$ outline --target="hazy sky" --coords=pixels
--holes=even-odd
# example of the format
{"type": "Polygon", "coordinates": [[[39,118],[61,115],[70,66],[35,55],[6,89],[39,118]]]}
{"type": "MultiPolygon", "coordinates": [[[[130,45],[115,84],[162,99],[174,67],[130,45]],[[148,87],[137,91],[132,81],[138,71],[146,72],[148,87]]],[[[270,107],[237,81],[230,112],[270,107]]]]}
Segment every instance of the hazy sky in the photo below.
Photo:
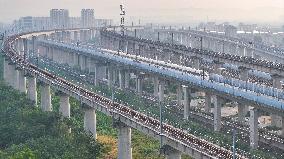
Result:
{"type": "Polygon", "coordinates": [[[150,20],[156,22],[158,21],[163,22],[177,22],[200,21],[206,21],[207,19],[210,21],[223,21],[227,20],[231,21],[266,22],[284,24],[284,0],[4,0],[0,0],[0,21],[5,22],[9,22],[21,16],[25,16],[29,15],[36,16],[48,16],[50,8],[65,8],[70,10],[70,16],[80,16],[80,8],[94,8],[97,17],[110,18],[114,18],[118,19],[119,11],[119,4],[123,1],[126,7],[127,14],[131,19],[140,18],[145,21],[150,20]]]}

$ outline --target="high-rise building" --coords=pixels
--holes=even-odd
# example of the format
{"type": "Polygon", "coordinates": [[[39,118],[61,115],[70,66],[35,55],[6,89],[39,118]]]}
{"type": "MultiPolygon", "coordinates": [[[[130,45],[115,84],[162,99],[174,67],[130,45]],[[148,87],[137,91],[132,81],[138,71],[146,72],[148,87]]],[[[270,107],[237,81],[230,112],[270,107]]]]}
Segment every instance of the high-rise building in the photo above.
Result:
{"type": "Polygon", "coordinates": [[[81,12],[81,27],[85,28],[89,27],[93,27],[94,25],[94,9],[82,9],[81,12]]]}
{"type": "Polygon", "coordinates": [[[33,17],[33,23],[34,29],[50,29],[50,24],[51,26],[50,21],[50,17],[33,17]]]}
{"type": "Polygon", "coordinates": [[[51,27],[54,28],[68,28],[70,24],[69,13],[69,11],[65,9],[51,9],[50,12],[51,27]]]}
{"type": "Polygon", "coordinates": [[[22,17],[18,20],[16,20],[14,21],[15,29],[22,30],[28,30],[33,29],[33,17],[29,16],[25,16],[27,17],[22,17]]]}

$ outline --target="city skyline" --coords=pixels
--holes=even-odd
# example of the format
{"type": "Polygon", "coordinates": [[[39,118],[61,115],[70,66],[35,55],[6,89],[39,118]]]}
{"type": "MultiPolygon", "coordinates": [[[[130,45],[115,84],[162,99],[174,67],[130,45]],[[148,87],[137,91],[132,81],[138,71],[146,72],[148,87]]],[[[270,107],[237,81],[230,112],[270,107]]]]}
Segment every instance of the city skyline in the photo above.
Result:
{"type": "MultiPolygon", "coordinates": [[[[203,0],[199,1],[195,0],[187,1],[189,0],[183,0],[173,1],[157,0],[152,2],[148,0],[144,1],[137,1],[123,0],[126,7],[127,15],[127,19],[140,19],[145,22],[168,23],[182,23],[206,21],[225,21],[238,22],[265,23],[269,23],[277,25],[280,25],[284,23],[284,2],[281,0],[252,0],[248,2],[244,0],[237,1],[227,0],[219,0],[209,3],[209,0],[203,0]]],[[[80,16],[80,12],[82,8],[91,8],[95,10],[95,16],[101,18],[112,18],[117,21],[119,17],[119,10],[118,6],[123,2],[114,0],[96,1],[87,0],[83,1],[73,0],[71,2],[66,0],[54,1],[56,0],[45,1],[25,0],[27,1],[12,0],[8,1],[0,0],[0,14],[5,16],[0,16],[0,22],[10,23],[14,20],[22,16],[48,16],[50,8],[61,8],[68,9],[70,13],[70,16],[80,16]],[[34,4],[32,9],[28,4],[34,4]]]]}

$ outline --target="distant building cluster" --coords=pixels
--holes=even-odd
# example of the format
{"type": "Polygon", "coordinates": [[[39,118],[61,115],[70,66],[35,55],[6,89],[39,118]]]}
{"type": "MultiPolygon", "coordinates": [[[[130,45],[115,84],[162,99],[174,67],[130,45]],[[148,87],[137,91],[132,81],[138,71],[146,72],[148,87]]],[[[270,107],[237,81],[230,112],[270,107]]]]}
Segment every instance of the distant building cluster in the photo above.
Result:
{"type": "Polygon", "coordinates": [[[69,11],[66,9],[51,9],[50,12],[50,17],[51,27],[54,28],[69,28],[70,26],[70,22],[69,11]]]}
{"type": "Polygon", "coordinates": [[[201,30],[209,32],[223,34],[227,36],[235,37],[237,33],[237,27],[234,26],[229,24],[228,22],[220,23],[222,24],[217,24],[214,22],[208,22],[206,23],[200,23],[198,27],[196,28],[199,30],[201,30]]]}
{"type": "Polygon", "coordinates": [[[18,20],[14,20],[13,26],[14,28],[19,30],[38,29],[51,29],[74,28],[78,28],[82,27],[86,28],[91,27],[99,27],[112,25],[113,21],[110,19],[96,19],[95,16],[94,9],[82,9],[81,12],[81,16],[79,17],[70,17],[69,12],[67,9],[51,9],[50,12],[50,16],[48,17],[34,17],[30,16],[22,17],[18,20]]]}
{"type": "Polygon", "coordinates": [[[85,28],[89,27],[93,27],[94,25],[94,18],[95,20],[94,13],[94,9],[82,9],[81,12],[81,27],[85,28]]]}

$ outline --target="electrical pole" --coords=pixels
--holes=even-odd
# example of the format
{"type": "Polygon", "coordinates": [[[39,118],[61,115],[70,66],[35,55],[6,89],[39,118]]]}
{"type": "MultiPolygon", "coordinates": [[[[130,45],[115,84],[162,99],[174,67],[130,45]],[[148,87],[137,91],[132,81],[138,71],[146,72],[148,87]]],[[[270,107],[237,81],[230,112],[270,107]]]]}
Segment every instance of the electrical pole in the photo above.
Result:
{"type": "Polygon", "coordinates": [[[120,23],[121,30],[122,42],[119,42],[119,46],[118,53],[119,54],[121,47],[121,43],[125,42],[124,41],[125,29],[125,15],[126,15],[123,4],[121,4],[120,7],[120,12],[121,10],[120,14],[121,18],[120,23]]]}
{"type": "Polygon", "coordinates": [[[234,126],[233,131],[233,143],[232,147],[233,151],[233,159],[236,159],[236,129],[234,126]]]}
{"type": "Polygon", "coordinates": [[[163,145],[162,137],[163,131],[163,127],[162,118],[163,120],[162,115],[162,103],[163,102],[159,101],[159,105],[160,117],[160,151],[162,149],[163,145]]]}
{"type": "Polygon", "coordinates": [[[201,51],[203,48],[203,37],[201,35],[200,40],[201,44],[200,45],[201,49],[200,47],[201,51]]]}
{"type": "Polygon", "coordinates": [[[173,46],[174,43],[174,33],[171,33],[171,42],[173,46]]]}

